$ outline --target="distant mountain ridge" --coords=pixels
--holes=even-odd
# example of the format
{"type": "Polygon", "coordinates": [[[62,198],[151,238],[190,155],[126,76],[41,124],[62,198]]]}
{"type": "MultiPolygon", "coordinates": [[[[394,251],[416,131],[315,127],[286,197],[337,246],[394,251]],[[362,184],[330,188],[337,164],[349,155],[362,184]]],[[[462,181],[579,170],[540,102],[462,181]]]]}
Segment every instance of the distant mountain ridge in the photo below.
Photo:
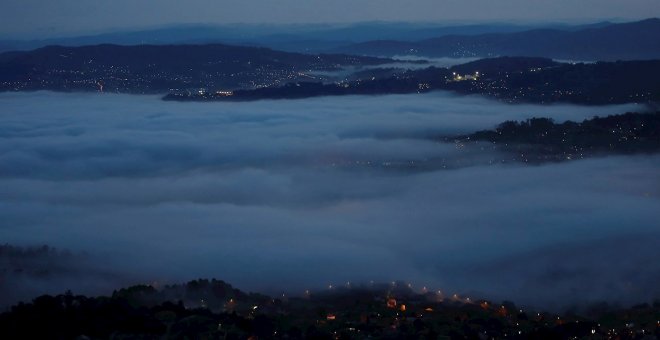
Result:
{"type": "Polygon", "coordinates": [[[449,35],[474,35],[490,33],[506,33],[519,32],[541,27],[568,30],[577,30],[589,27],[599,27],[611,24],[606,22],[577,26],[562,24],[540,24],[534,25],[499,23],[465,24],[373,22],[350,24],[271,25],[183,25],[118,32],[113,32],[64,37],[20,39],[0,39],[0,51],[29,50],[51,45],[78,46],[106,44],[129,45],[152,44],[201,44],[218,43],[238,45],[259,46],[293,52],[320,52],[354,43],[386,39],[405,41],[414,41],[449,35]]]}
{"type": "Polygon", "coordinates": [[[636,22],[619,24],[599,25],[578,30],[538,29],[509,33],[496,33],[476,35],[450,35],[413,42],[386,40],[373,41],[349,45],[332,50],[336,52],[376,56],[412,55],[428,57],[479,57],[512,56],[544,57],[560,59],[587,61],[602,61],[660,59],[660,19],[654,18],[636,22]]]}

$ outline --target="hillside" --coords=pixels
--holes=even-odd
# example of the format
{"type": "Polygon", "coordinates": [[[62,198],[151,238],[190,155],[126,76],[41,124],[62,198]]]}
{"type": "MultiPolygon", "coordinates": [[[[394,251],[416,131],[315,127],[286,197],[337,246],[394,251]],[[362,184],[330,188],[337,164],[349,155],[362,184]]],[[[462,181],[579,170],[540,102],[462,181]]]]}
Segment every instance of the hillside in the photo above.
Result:
{"type": "Polygon", "coordinates": [[[316,79],[304,73],[315,70],[332,70],[346,66],[371,65],[383,63],[390,60],[370,57],[358,57],[342,55],[313,55],[283,52],[263,48],[245,47],[217,44],[204,45],[143,45],[133,46],[101,45],[78,47],[52,46],[26,52],[9,52],[0,54],[0,91],[35,90],[51,90],[70,91],[74,90],[137,93],[162,93],[173,89],[182,90],[205,88],[251,88],[271,85],[298,79],[316,79]]]}
{"type": "Polygon", "coordinates": [[[171,93],[164,98],[170,100],[215,100],[244,101],[264,99],[287,99],[341,95],[364,95],[422,93],[437,90],[447,90],[462,94],[479,94],[510,103],[538,103],[543,104],[560,102],[593,105],[632,103],[652,103],[660,101],[660,60],[645,61],[601,62],[590,64],[557,63],[549,59],[518,57],[501,57],[480,60],[448,68],[429,67],[424,69],[410,70],[375,69],[361,72],[349,81],[327,84],[320,82],[289,82],[283,86],[234,91],[231,95],[171,93]]]}
{"type": "Polygon", "coordinates": [[[653,113],[629,113],[604,117],[597,117],[579,122],[568,121],[561,123],[556,123],[550,118],[533,118],[523,122],[508,121],[499,125],[493,130],[480,131],[464,136],[443,139],[447,141],[452,140],[463,147],[488,148],[504,152],[506,156],[497,163],[513,162],[536,163],[576,160],[597,156],[620,154],[626,155],[656,153],[660,151],[660,112],[653,113]]]}

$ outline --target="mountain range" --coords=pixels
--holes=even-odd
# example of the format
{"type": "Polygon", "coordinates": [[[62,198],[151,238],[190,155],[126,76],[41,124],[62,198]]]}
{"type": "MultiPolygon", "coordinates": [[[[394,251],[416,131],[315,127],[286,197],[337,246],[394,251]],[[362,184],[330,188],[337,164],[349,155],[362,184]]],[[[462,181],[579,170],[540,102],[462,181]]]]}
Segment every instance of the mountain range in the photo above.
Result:
{"type": "Polygon", "coordinates": [[[332,50],[336,52],[376,56],[395,56],[412,55],[426,57],[476,57],[515,56],[544,57],[567,60],[586,61],[606,61],[656,59],[660,57],[660,19],[655,18],[631,23],[597,25],[576,30],[550,28],[527,30],[519,32],[492,33],[472,35],[448,35],[440,37],[415,41],[387,40],[377,40],[348,45],[332,50]]]}
{"type": "Polygon", "coordinates": [[[263,24],[259,25],[249,24],[223,25],[181,25],[135,30],[56,37],[5,38],[0,40],[0,51],[30,50],[51,45],[76,46],[107,44],[128,45],[151,44],[155,45],[170,44],[202,44],[217,43],[265,47],[292,52],[321,52],[355,43],[386,39],[390,40],[413,41],[440,37],[448,35],[476,35],[490,33],[508,33],[519,32],[537,28],[548,28],[572,31],[590,27],[602,27],[611,23],[605,22],[586,25],[544,24],[479,23],[475,24],[368,22],[349,24],[307,24],[285,25],[263,24]]]}

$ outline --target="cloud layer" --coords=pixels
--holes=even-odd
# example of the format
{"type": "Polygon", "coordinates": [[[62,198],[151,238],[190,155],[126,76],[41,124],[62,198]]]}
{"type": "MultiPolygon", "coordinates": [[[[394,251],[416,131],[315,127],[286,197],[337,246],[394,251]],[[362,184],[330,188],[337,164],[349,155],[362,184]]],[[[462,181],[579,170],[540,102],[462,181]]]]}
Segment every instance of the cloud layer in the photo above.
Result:
{"type": "Polygon", "coordinates": [[[643,109],[635,106],[599,107],[504,105],[476,97],[455,97],[441,93],[407,96],[349,97],[243,103],[171,103],[147,96],[42,93],[0,94],[0,241],[18,245],[44,244],[89,253],[83,268],[96,267],[92,276],[61,281],[79,286],[35,285],[35,291],[60,291],[68,288],[84,292],[106,292],[107,285],[95,285],[101,272],[119,282],[183,281],[199,277],[219,277],[242,288],[271,292],[295,292],[344,282],[404,280],[441,289],[546,306],[603,299],[627,303],[659,297],[660,266],[651,259],[660,257],[658,223],[660,203],[660,156],[613,157],[541,166],[480,166],[495,155],[464,150],[418,137],[448,135],[492,127],[503,120],[542,116],[573,120],[643,109]],[[431,159],[458,159],[466,166],[458,169],[429,168],[410,170],[406,166],[431,159]]]}

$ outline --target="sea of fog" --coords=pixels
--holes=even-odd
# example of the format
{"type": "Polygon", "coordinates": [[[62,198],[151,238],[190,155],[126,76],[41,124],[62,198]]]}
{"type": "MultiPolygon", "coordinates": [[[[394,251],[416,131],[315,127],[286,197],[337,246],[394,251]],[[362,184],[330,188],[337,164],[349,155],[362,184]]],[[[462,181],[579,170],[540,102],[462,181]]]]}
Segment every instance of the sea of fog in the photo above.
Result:
{"type": "MultiPolygon", "coordinates": [[[[396,60],[390,63],[374,65],[360,66],[350,66],[342,68],[338,70],[328,71],[313,71],[307,73],[313,76],[321,76],[335,81],[339,81],[348,78],[356,72],[379,69],[386,69],[390,68],[402,70],[414,70],[423,69],[431,67],[446,68],[479,60],[479,58],[451,58],[447,57],[439,58],[432,58],[407,55],[405,56],[397,56],[391,57],[396,60]]],[[[381,57],[387,58],[385,55],[381,57]]]]}
{"type": "Polygon", "coordinates": [[[80,255],[61,264],[47,275],[2,274],[0,305],[68,289],[76,293],[106,294],[119,287],[142,282],[177,283],[201,277],[223,279],[244,290],[293,294],[351,282],[404,280],[412,284],[475,297],[513,300],[520,304],[554,308],[569,304],[603,300],[626,303],[644,302],[660,296],[660,156],[608,157],[537,166],[517,164],[485,165],[477,160],[492,154],[464,154],[452,144],[442,144],[423,137],[458,134],[492,127],[505,120],[542,116],[564,121],[645,109],[634,105],[605,107],[509,105],[477,97],[458,97],[439,92],[420,95],[356,96],[238,103],[167,103],[154,96],[41,93],[0,93],[0,243],[21,246],[50,245],[80,255]],[[386,162],[409,162],[438,157],[464,157],[466,166],[457,169],[389,170],[376,165],[386,162]]]}

